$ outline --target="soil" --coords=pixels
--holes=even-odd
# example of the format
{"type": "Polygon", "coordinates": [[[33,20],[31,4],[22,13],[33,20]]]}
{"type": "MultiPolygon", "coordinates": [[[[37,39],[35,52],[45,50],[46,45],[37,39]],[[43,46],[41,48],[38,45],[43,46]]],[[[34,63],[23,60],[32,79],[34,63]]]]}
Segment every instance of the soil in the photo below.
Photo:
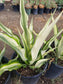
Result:
{"type": "Polygon", "coordinates": [[[7,78],[8,78],[9,72],[7,72],[3,73],[0,77],[0,84],[4,84],[7,78]]]}
{"type": "Polygon", "coordinates": [[[21,68],[17,70],[22,76],[26,76],[27,77],[36,75],[43,71],[43,70],[45,66],[44,64],[41,68],[37,69],[30,69],[29,67],[23,68],[21,68]]]}
{"type": "MultiPolygon", "coordinates": [[[[2,23],[9,28],[12,29],[13,33],[19,35],[17,29],[18,28],[19,28],[21,33],[22,33],[22,29],[20,27],[20,13],[18,12],[14,12],[11,7],[11,4],[5,4],[5,9],[2,11],[0,11],[0,22],[2,23]]],[[[30,19],[33,17],[34,22],[33,20],[34,29],[36,33],[40,33],[39,32],[44,26],[48,19],[51,15],[50,14],[36,15],[32,15],[32,13],[29,17],[29,22],[30,24],[30,19]]],[[[51,80],[46,78],[43,76],[41,77],[37,84],[63,84],[63,73],[62,75],[55,79],[56,80],[51,80]]],[[[14,50],[12,49],[7,45],[6,44],[6,49],[5,56],[9,58],[10,60],[12,55],[14,52],[14,50]]],[[[59,31],[63,28],[63,16],[61,16],[61,17],[57,24],[58,28],[58,32],[59,31]]],[[[0,48],[1,50],[4,46],[4,43],[0,41],[0,48]]],[[[8,83],[9,84],[17,84],[16,81],[16,79],[14,80],[13,81],[8,83]],[[15,81],[15,83],[12,82],[15,81]]],[[[53,30],[48,37],[47,39],[51,38],[52,34],[53,36],[53,30]]],[[[59,14],[59,12],[56,12],[54,16],[54,18],[58,16],[59,14]]],[[[1,29],[0,31],[2,32],[1,29]]]]}
{"type": "Polygon", "coordinates": [[[26,77],[31,76],[38,74],[38,72],[35,72],[36,70],[29,69],[28,67],[26,68],[22,68],[18,70],[19,74],[20,72],[22,76],[28,76],[26,77]]]}
{"type": "Polygon", "coordinates": [[[58,59],[58,65],[63,66],[63,60],[58,59]]]}

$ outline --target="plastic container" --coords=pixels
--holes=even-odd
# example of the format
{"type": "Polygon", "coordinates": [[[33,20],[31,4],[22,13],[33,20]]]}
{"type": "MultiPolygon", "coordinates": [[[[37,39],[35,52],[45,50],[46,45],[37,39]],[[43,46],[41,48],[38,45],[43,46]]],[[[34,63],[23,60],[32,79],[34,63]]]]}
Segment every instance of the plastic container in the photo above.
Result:
{"type": "Polygon", "coordinates": [[[32,14],[37,15],[38,13],[38,7],[37,9],[33,8],[32,9],[32,14]]]}
{"type": "Polygon", "coordinates": [[[4,3],[0,3],[0,10],[1,12],[4,8],[4,3]]]}
{"type": "Polygon", "coordinates": [[[53,63],[52,62],[50,67],[49,70],[46,71],[45,76],[46,77],[50,79],[54,79],[63,73],[63,67],[53,63]]]}
{"type": "Polygon", "coordinates": [[[31,13],[31,9],[29,8],[30,9],[26,8],[25,9],[26,12],[29,16],[31,13]]]}
{"type": "Polygon", "coordinates": [[[51,9],[47,8],[45,8],[44,11],[44,13],[49,14],[51,9]]]}
{"type": "MultiPolygon", "coordinates": [[[[7,84],[10,79],[10,73],[9,71],[7,79],[5,80],[4,84],[7,84]]],[[[8,60],[5,56],[4,58],[3,56],[2,61],[3,64],[8,62],[8,60]]]]}
{"type": "MultiPolygon", "coordinates": [[[[28,77],[22,76],[19,72],[15,71],[14,71],[19,77],[20,75],[19,79],[20,78],[22,83],[25,84],[36,84],[38,81],[40,77],[47,68],[48,64],[47,62],[43,70],[41,70],[43,71],[38,74],[33,76],[28,77]]],[[[12,55],[12,59],[13,59],[17,56],[16,52],[12,55]]]]}
{"type": "Polygon", "coordinates": [[[44,12],[44,8],[39,8],[38,10],[38,14],[43,14],[44,12]]]}
{"type": "Polygon", "coordinates": [[[19,5],[12,5],[13,11],[18,12],[19,12],[19,8],[20,10],[19,5]]]}

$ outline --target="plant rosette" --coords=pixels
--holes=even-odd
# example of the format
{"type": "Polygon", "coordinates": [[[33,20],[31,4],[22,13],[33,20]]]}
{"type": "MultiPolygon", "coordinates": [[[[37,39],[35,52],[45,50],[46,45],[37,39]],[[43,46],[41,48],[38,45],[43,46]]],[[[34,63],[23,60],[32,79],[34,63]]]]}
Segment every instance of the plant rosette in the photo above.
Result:
{"type": "MultiPolygon", "coordinates": [[[[0,84],[7,84],[8,80],[9,82],[10,76],[10,72],[7,71],[3,73],[0,77],[0,84]]],[[[8,63],[8,59],[5,57],[3,55],[5,51],[5,47],[0,53],[0,65],[3,64],[4,64],[8,63]]]]}
{"type": "MultiPolygon", "coordinates": [[[[52,47],[56,47],[55,51],[53,52],[53,56],[55,60],[51,63],[49,64],[51,64],[49,68],[46,72],[45,76],[50,79],[53,79],[57,77],[63,73],[63,35],[59,41],[56,37],[56,40],[54,42],[54,46],[52,47]]],[[[54,29],[54,34],[56,35],[58,32],[57,26],[55,24],[54,29]]],[[[59,33],[58,36],[63,32],[63,28],[59,33]]],[[[54,18],[51,19],[54,21],[54,18]]]]}
{"type": "Polygon", "coordinates": [[[49,49],[49,46],[50,42],[55,40],[57,36],[55,35],[47,41],[46,40],[48,36],[52,30],[54,26],[57,22],[61,16],[62,14],[62,12],[59,14],[53,22],[51,22],[52,20],[52,16],[53,18],[54,13],[53,13],[45,25],[42,29],[38,34],[33,30],[33,19],[32,19],[30,24],[28,27],[28,15],[26,13],[24,6],[24,0],[20,0],[20,11],[21,15],[20,22],[21,29],[23,30],[23,33],[21,34],[19,29],[17,29],[20,36],[20,39],[17,35],[13,34],[13,32],[11,30],[2,24],[0,22],[0,27],[2,31],[3,31],[5,32],[0,32],[0,40],[1,40],[5,43],[9,45],[12,49],[14,49],[17,54],[16,58],[9,60],[10,61],[6,64],[4,64],[0,65],[0,75],[1,75],[6,71],[10,71],[22,69],[24,68],[25,69],[29,68],[29,69],[33,71],[34,69],[35,71],[33,72],[37,72],[41,73],[43,71],[42,68],[39,72],[39,69],[45,65],[46,65],[46,63],[51,59],[49,58],[43,58],[47,55],[49,54],[47,53],[53,52],[55,48],[51,49],[49,49]],[[37,38],[34,38],[34,34],[36,37],[37,38]],[[22,40],[22,45],[21,43],[22,40]],[[23,48],[22,46],[23,44],[23,48]]]}
{"type": "MultiPolygon", "coordinates": [[[[45,72],[47,68],[48,64],[47,62],[45,65],[44,63],[44,67],[43,65],[40,69],[35,69],[35,70],[28,68],[30,67],[22,68],[18,69],[17,71],[13,71],[16,75],[17,73],[17,75],[20,79],[23,84],[36,84],[38,81],[43,72],[45,72]]],[[[16,52],[12,55],[12,59],[16,58],[17,54],[16,52]]]]}

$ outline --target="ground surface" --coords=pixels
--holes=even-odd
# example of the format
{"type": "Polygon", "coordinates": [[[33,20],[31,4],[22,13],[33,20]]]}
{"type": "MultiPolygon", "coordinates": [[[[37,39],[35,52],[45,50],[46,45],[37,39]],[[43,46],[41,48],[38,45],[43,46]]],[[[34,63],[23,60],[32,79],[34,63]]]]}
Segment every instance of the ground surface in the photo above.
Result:
{"type": "MultiPolygon", "coordinates": [[[[10,7],[11,5],[7,5],[7,6],[6,5],[4,10],[0,12],[0,22],[3,23],[6,26],[12,29],[13,33],[17,34],[18,35],[17,28],[22,29],[20,28],[20,24],[19,23],[20,23],[20,13],[19,12],[14,12],[14,11],[12,11],[12,8],[10,7]]],[[[29,23],[30,23],[30,19],[33,17],[33,20],[34,20],[33,25],[34,25],[34,30],[38,33],[39,33],[39,31],[42,29],[45,23],[45,24],[49,17],[50,17],[50,14],[47,15],[47,14],[43,14],[43,15],[31,15],[29,16],[29,23]]],[[[47,79],[45,77],[41,77],[39,81],[37,84],[63,84],[63,76],[58,77],[58,79],[55,80],[55,82],[52,80],[47,79]],[[51,81],[52,81],[52,82],[51,81]]],[[[13,49],[11,49],[9,46],[6,46],[7,49],[6,50],[5,56],[7,56],[10,59],[13,53],[14,53],[13,49]]],[[[60,19],[57,24],[58,25],[58,29],[60,30],[61,28],[63,28],[63,16],[60,19]]],[[[2,49],[4,46],[3,42],[0,42],[0,49],[2,49]]],[[[54,17],[58,16],[59,13],[58,12],[54,15],[54,17]]],[[[51,37],[53,34],[52,34],[52,31],[48,38],[51,37]]],[[[22,33],[22,30],[21,30],[21,33],[22,33]]],[[[11,84],[14,84],[14,83],[11,83],[11,84]]],[[[0,31],[3,32],[0,30],[0,31]]],[[[9,83],[10,84],[10,83],[9,83]]],[[[16,84],[16,83],[15,84],[16,84]]]]}

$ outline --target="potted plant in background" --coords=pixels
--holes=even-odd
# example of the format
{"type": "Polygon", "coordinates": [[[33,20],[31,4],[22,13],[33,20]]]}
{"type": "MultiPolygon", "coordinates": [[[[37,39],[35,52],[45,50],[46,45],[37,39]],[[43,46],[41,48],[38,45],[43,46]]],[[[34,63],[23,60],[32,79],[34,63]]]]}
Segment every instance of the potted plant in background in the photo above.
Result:
{"type": "Polygon", "coordinates": [[[44,12],[48,14],[49,13],[50,13],[52,8],[51,4],[51,0],[46,0],[45,8],[44,12]]]}
{"type": "Polygon", "coordinates": [[[4,9],[4,1],[2,0],[0,0],[0,11],[4,9]]]}
{"type": "Polygon", "coordinates": [[[57,10],[57,5],[55,1],[53,0],[51,2],[52,9],[51,10],[52,14],[56,8],[57,10]]]}
{"type": "Polygon", "coordinates": [[[35,0],[34,3],[32,10],[32,14],[37,15],[38,14],[38,10],[39,0],[35,0]]]}
{"type": "MultiPolygon", "coordinates": [[[[10,73],[8,72],[4,72],[0,77],[0,84],[7,84],[8,80],[9,82],[10,77],[10,73]]],[[[7,58],[3,56],[5,52],[5,48],[4,47],[2,51],[0,51],[0,67],[3,63],[4,64],[8,63],[8,59],[7,58]]]]}
{"type": "Polygon", "coordinates": [[[31,11],[32,5],[30,0],[25,0],[25,9],[27,14],[30,15],[31,13],[31,11]]]}
{"type": "MultiPolygon", "coordinates": [[[[54,59],[52,63],[50,61],[50,65],[51,64],[49,68],[46,72],[45,76],[50,79],[53,79],[57,77],[63,73],[63,36],[60,37],[62,38],[58,40],[56,37],[56,40],[55,38],[54,43],[52,47],[55,47],[55,49],[53,53],[50,55],[53,55],[54,59]]],[[[58,36],[57,37],[60,35],[61,34],[63,34],[62,31],[63,33],[63,29],[59,32],[58,33],[58,29],[56,25],[54,27],[54,34],[58,36]]],[[[54,18],[52,18],[53,20],[54,22],[54,18]]],[[[52,44],[52,43],[51,42],[51,44],[52,44]]]]}
{"type": "MultiPolygon", "coordinates": [[[[45,41],[48,36],[53,28],[53,27],[59,19],[62,14],[62,13],[50,24],[53,14],[50,18],[44,27],[39,33],[40,34],[36,34],[33,30],[33,22],[31,19],[31,23],[28,28],[28,16],[25,11],[24,6],[24,0],[20,0],[20,10],[21,16],[20,23],[22,30],[23,28],[23,33],[21,34],[19,30],[18,28],[18,30],[20,37],[20,39],[19,38],[18,36],[13,34],[11,30],[0,23],[0,28],[6,33],[1,33],[0,31],[0,40],[1,40],[7,44],[16,51],[17,55],[14,59],[12,59],[6,64],[2,64],[0,67],[0,74],[1,76],[3,72],[8,71],[17,70],[17,72],[20,76],[23,83],[26,84],[36,84],[39,78],[45,70],[47,68],[47,64],[46,64],[48,60],[51,60],[48,58],[44,58],[45,56],[46,55],[51,52],[54,51],[55,48],[47,50],[49,48],[48,46],[45,48],[43,48],[47,45],[47,41],[45,44],[45,41]],[[25,74],[21,73],[24,71],[26,70],[27,73],[25,74]],[[33,32],[36,36],[36,39],[34,39],[33,32]],[[23,46],[22,48],[21,42],[20,40],[22,40],[23,46]],[[44,43],[44,46],[43,45],[44,43]],[[30,73],[31,72],[33,73],[30,73]]],[[[52,38],[51,41],[48,42],[48,43],[55,39],[56,38],[52,38]]]]}
{"type": "Polygon", "coordinates": [[[40,4],[39,2],[39,8],[38,12],[39,14],[43,14],[44,12],[45,4],[45,0],[39,0],[40,4]]]}
{"type": "Polygon", "coordinates": [[[57,9],[59,12],[62,11],[63,4],[63,0],[56,0],[57,5],[57,9]]]}
{"type": "Polygon", "coordinates": [[[15,11],[19,11],[20,7],[19,5],[20,1],[21,0],[11,0],[13,10],[15,11]]]}

